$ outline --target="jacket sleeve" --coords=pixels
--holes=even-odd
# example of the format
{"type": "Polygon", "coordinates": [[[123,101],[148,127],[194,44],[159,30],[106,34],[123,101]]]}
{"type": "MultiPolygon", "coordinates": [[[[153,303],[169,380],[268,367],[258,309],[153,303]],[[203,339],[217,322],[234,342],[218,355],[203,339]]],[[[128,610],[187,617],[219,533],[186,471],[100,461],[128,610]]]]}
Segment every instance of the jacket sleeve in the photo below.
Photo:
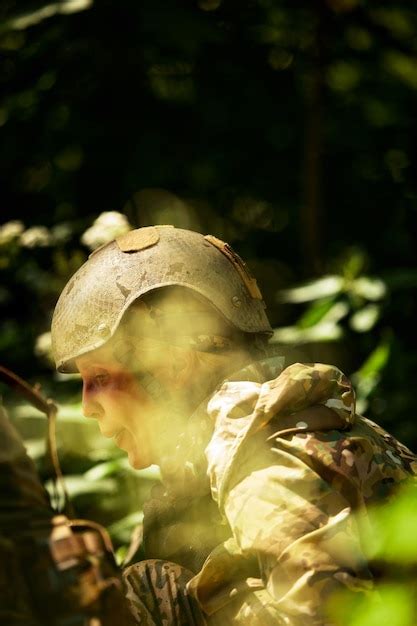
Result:
{"type": "Polygon", "coordinates": [[[360,546],[356,518],[352,514],[348,503],[339,492],[325,481],[302,460],[279,445],[279,439],[266,455],[257,455],[255,449],[248,450],[247,458],[241,458],[224,500],[224,512],[242,554],[257,554],[263,587],[243,597],[233,622],[239,624],[285,624],[292,626],[304,624],[317,625],[326,623],[324,607],[328,596],[339,589],[348,588],[355,591],[363,591],[372,588],[372,581],[360,546]]]}

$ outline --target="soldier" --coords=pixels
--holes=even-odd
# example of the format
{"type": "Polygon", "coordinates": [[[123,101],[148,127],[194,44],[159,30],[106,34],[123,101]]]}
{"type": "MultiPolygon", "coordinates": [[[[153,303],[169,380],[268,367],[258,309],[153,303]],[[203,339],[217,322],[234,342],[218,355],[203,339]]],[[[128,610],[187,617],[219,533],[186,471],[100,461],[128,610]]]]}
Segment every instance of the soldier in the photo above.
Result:
{"type": "Polygon", "coordinates": [[[365,517],[368,505],[388,497],[396,485],[416,472],[416,458],[408,449],[375,424],[355,413],[355,395],[349,380],[335,367],[320,364],[283,366],[282,359],[270,354],[268,339],[272,333],[259,288],[242,261],[227,244],[214,237],[172,227],[160,226],[135,229],[94,252],[67,284],[56,307],[51,331],[57,368],[62,372],[80,371],[83,381],[83,414],[98,420],[101,433],[127,452],[130,464],[139,469],[154,463],[160,465],[163,486],[155,491],[145,510],[143,548],[146,559],[125,570],[126,593],[138,624],[175,624],[322,625],[326,623],[325,600],[337,589],[371,590],[373,578],[361,548],[356,514],[365,517]]]}

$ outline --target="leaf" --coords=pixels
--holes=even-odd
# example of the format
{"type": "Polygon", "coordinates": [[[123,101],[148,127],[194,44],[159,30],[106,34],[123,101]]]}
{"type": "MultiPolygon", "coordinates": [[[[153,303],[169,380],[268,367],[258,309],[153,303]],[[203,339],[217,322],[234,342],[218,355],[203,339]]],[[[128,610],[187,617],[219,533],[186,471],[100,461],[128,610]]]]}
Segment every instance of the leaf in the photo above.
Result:
{"type": "Polygon", "coordinates": [[[58,404],[58,420],[61,422],[72,422],[76,423],[80,422],[84,424],[86,423],[86,418],[83,416],[81,403],[75,403],[71,404],[64,404],[66,405],[58,404]]]}
{"type": "Polygon", "coordinates": [[[378,305],[371,304],[362,308],[351,316],[349,323],[352,329],[358,332],[366,332],[372,329],[375,325],[380,317],[381,309],[378,305]]]}
{"type": "Polygon", "coordinates": [[[113,523],[107,528],[109,532],[112,536],[119,535],[127,531],[131,532],[134,527],[142,523],[144,514],[143,515],[143,511],[136,511],[131,513],[119,520],[113,523]]]}
{"type": "Polygon", "coordinates": [[[415,56],[410,56],[398,51],[391,50],[384,53],[384,67],[393,75],[413,90],[417,89],[417,65],[415,56]]]}
{"type": "Polygon", "coordinates": [[[281,302],[298,303],[307,302],[339,294],[342,291],[344,282],[342,276],[333,275],[329,275],[324,277],[297,287],[280,291],[277,295],[277,301],[281,302]]]}
{"type": "Polygon", "coordinates": [[[117,563],[119,567],[122,567],[123,563],[125,560],[128,553],[128,546],[126,545],[121,545],[115,552],[115,558],[117,563]]]}
{"type": "MultiPolygon", "coordinates": [[[[65,476],[65,483],[69,496],[74,498],[83,495],[88,495],[99,494],[103,496],[106,495],[112,495],[118,492],[118,485],[116,481],[111,479],[96,481],[86,480],[84,476],[74,475],[65,476]]],[[[49,480],[46,484],[47,489],[51,490],[51,484],[49,480]]]]}
{"type": "Polygon", "coordinates": [[[120,473],[129,469],[130,467],[127,457],[120,457],[122,458],[113,459],[96,465],[86,472],[85,471],[84,478],[88,481],[94,481],[101,480],[110,476],[120,473]]]}
{"type": "Polygon", "coordinates": [[[349,249],[341,267],[341,272],[346,280],[350,281],[354,279],[359,276],[362,272],[366,264],[367,256],[363,249],[354,246],[349,249]]]}
{"type": "MultiPolygon", "coordinates": [[[[132,538],[132,534],[135,528],[142,524],[143,520],[143,511],[136,511],[131,513],[110,525],[107,529],[112,538],[116,543],[129,544],[132,538]]],[[[127,554],[127,549],[123,555],[123,560],[127,554]]]]}
{"type": "Polygon", "coordinates": [[[393,8],[375,7],[371,12],[372,21],[373,21],[381,25],[385,28],[390,30],[393,35],[401,39],[413,37],[415,31],[412,17],[407,9],[403,8],[395,8],[395,2],[393,8]]]}
{"type": "Polygon", "coordinates": [[[347,303],[341,301],[335,303],[331,309],[323,316],[322,322],[329,323],[337,324],[341,319],[347,315],[349,311],[349,307],[347,303]]]}
{"type": "Polygon", "coordinates": [[[402,487],[393,500],[388,503],[370,510],[369,515],[370,527],[365,526],[362,531],[366,553],[371,558],[380,560],[384,562],[411,566],[417,562],[417,486],[413,481],[402,487]]]}
{"type": "Polygon", "coordinates": [[[381,624],[388,624],[391,626],[411,626],[415,623],[413,619],[414,613],[414,601],[411,589],[400,585],[382,585],[378,587],[378,592],[369,594],[366,599],[366,602],[361,606],[361,610],[353,613],[352,617],[349,621],[349,626],[381,626],[381,624]]]}
{"type": "Polygon", "coordinates": [[[356,373],[356,377],[363,378],[374,376],[380,373],[387,363],[390,355],[391,345],[388,340],[383,340],[369,356],[356,373]]]}
{"type": "Polygon", "coordinates": [[[363,276],[353,281],[351,289],[355,294],[360,296],[367,300],[374,301],[380,300],[384,298],[387,293],[387,289],[385,283],[381,279],[377,278],[372,278],[367,276],[363,276]]]}
{"type": "Polygon", "coordinates": [[[158,466],[154,465],[151,466],[142,470],[135,470],[129,463],[127,456],[124,456],[119,458],[110,460],[96,465],[85,473],[84,476],[86,480],[101,480],[110,476],[113,476],[119,473],[129,471],[139,478],[156,481],[160,480],[160,471],[158,466]]]}
{"type": "Polygon", "coordinates": [[[40,459],[45,455],[46,451],[46,441],[45,436],[41,438],[37,438],[25,439],[25,446],[28,453],[31,458],[36,461],[40,459]]]}
{"type": "Polygon", "coordinates": [[[299,319],[297,322],[297,326],[301,328],[308,328],[315,325],[322,320],[322,319],[328,312],[333,306],[334,302],[334,298],[330,298],[328,299],[319,300],[313,302],[299,319]]]}
{"type": "Polygon", "coordinates": [[[285,327],[276,329],[271,340],[272,343],[285,344],[297,344],[302,343],[335,341],[339,339],[343,336],[343,331],[341,327],[331,322],[323,322],[325,323],[320,323],[310,328],[302,329],[295,326],[285,327]]]}
{"type": "Polygon", "coordinates": [[[43,5],[34,10],[23,13],[9,19],[3,27],[2,30],[12,29],[19,30],[25,29],[57,14],[69,14],[87,9],[92,6],[94,0],[61,0],[63,1],[43,5]]]}
{"type": "Polygon", "coordinates": [[[348,92],[354,89],[360,81],[361,75],[361,70],[359,65],[357,65],[343,61],[335,61],[329,68],[327,74],[327,81],[332,90],[339,92],[348,92]]]}
{"type": "Polygon", "coordinates": [[[333,298],[332,299],[320,300],[312,304],[298,321],[297,324],[300,328],[308,328],[316,325],[319,323],[330,323],[337,324],[349,311],[349,307],[346,302],[335,302],[333,298]]]}
{"type": "Polygon", "coordinates": [[[357,412],[361,414],[365,412],[368,406],[367,399],[378,385],[381,372],[387,364],[391,353],[391,343],[389,338],[383,339],[374,351],[369,356],[358,370],[351,376],[352,380],[355,384],[357,393],[357,412]]]}

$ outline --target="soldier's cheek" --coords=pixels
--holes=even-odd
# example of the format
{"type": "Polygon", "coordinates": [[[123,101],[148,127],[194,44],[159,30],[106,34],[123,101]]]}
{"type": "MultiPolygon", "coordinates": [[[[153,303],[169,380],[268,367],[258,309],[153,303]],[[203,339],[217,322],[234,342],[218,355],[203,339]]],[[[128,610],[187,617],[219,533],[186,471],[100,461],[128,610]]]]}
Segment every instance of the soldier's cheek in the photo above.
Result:
{"type": "Polygon", "coordinates": [[[106,390],[110,393],[116,393],[128,395],[135,397],[140,396],[140,388],[137,382],[133,376],[128,373],[121,372],[119,373],[113,373],[109,378],[106,384],[106,390]]]}
{"type": "Polygon", "coordinates": [[[136,420],[142,415],[147,405],[146,400],[142,398],[140,393],[138,393],[129,386],[122,386],[117,385],[113,386],[108,386],[105,390],[101,390],[101,393],[97,393],[97,401],[101,406],[105,415],[109,418],[111,418],[130,430],[135,427],[136,420]]]}

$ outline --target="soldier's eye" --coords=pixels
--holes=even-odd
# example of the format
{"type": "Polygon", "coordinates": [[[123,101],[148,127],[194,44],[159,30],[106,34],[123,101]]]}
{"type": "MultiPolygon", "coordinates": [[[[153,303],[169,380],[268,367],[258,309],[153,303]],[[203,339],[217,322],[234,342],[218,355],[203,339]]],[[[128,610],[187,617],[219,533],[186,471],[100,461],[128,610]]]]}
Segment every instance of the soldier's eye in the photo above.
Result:
{"type": "Polygon", "coordinates": [[[100,373],[102,374],[98,374],[93,377],[94,382],[97,387],[104,387],[109,381],[109,376],[108,374],[100,373]]]}

